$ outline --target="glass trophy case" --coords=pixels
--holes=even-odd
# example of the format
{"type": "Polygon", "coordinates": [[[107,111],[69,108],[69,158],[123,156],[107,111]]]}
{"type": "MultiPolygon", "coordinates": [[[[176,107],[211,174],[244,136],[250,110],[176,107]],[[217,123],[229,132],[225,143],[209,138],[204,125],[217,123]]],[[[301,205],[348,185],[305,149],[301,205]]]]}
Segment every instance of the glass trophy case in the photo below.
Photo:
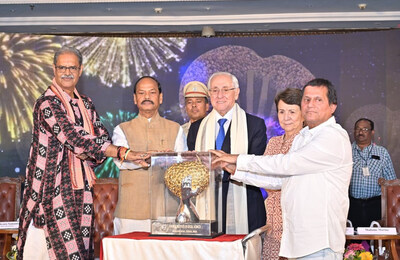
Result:
{"type": "Polygon", "coordinates": [[[190,152],[178,153],[173,152],[169,153],[159,153],[153,154],[151,158],[150,177],[151,221],[151,235],[207,237],[215,237],[222,233],[221,193],[222,189],[222,172],[220,169],[216,170],[211,170],[212,155],[208,152],[190,152]]]}

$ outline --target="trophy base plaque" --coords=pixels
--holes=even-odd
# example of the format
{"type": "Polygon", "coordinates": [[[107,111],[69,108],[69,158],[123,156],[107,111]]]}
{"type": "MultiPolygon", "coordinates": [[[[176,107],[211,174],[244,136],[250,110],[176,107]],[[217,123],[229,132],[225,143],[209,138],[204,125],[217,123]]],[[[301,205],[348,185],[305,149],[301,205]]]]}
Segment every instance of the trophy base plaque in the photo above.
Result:
{"type": "Polygon", "coordinates": [[[201,221],[197,223],[186,223],[166,222],[154,220],[151,224],[151,236],[178,236],[197,237],[210,238],[217,237],[223,233],[218,233],[218,225],[217,221],[201,221]]]}

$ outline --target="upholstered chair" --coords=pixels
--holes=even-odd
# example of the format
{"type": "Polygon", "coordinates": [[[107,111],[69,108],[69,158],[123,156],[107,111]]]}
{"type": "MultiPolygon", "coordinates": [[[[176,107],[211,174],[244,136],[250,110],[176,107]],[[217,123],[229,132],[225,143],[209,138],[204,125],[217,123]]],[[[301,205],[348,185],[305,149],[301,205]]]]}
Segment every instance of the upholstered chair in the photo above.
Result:
{"type": "MultiPolygon", "coordinates": [[[[20,176],[16,178],[6,177],[0,177],[0,221],[13,221],[17,220],[20,208],[21,198],[21,187],[24,180],[24,176],[20,176]]],[[[6,234],[0,234],[0,247],[2,250],[3,258],[5,253],[9,251],[10,249],[11,238],[6,239],[6,234]]]]}
{"type": "Polygon", "coordinates": [[[100,251],[100,243],[103,237],[109,236],[113,234],[113,226],[114,212],[117,204],[118,198],[118,178],[101,178],[96,180],[96,183],[93,187],[93,202],[95,218],[94,229],[94,242],[95,258],[99,257],[100,251]]]}
{"type": "MultiPolygon", "coordinates": [[[[391,227],[396,227],[398,234],[400,230],[400,179],[390,180],[386,180],[383,178],[379,178],[378,182],[381,186],[382,194],[381,198],[382,202],[382,218],[381,222],[382,226],[391,227]]],[[[396,241],[396,246],[398,254],[400,255],[400,245],[399,241],[396,241]]]]}

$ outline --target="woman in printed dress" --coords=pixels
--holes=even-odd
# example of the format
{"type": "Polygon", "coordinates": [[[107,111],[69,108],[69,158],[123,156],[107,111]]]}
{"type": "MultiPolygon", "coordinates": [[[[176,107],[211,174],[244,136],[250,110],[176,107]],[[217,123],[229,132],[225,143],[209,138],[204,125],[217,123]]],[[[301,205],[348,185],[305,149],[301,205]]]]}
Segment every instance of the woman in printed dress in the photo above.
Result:
{"type": "MultiPolygon", "coordinates": [[[[289,88],[277,94],[275,101],[277,111],[279,124],[285,132],[283,135],[273,137],[269,140],[264,155],[286,154],[289,150],[295,137],[303,127],[304,120],[301,113],[301,105],[302,93],[300,89],[289,88]]],[[[263,247],[263,253],[264,259],[273,260],[280,259],[279,255],[282,232],[281,190],[267,190],[268,194],[268,198],[265,200],[265,204],[267,213],[267,225],[272,226],[272,232],[266,236],[263,247]]]]}

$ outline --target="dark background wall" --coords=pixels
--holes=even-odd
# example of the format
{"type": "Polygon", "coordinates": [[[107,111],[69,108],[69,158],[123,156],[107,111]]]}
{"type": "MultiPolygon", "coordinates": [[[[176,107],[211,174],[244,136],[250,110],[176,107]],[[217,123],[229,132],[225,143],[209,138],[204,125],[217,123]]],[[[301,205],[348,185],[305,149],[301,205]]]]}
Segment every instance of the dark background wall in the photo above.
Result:
{"type": "MultiPolygon", "coordinates": [[[[84,72],[78,84],[78,90],[92,98],[103,121],[111,133],[114,126],[135,116],[137,111],[133,103],[133,84],[140,75],[151,74],[158,78],[162,85],[164,96],[161,112],[164,117],[183,123],[187,118],[182,108],[183,99],[180,93],[185,83],[192,80],[206,81],[209,75],[218,70],[230,71],[239,78],[241,92],[239,104],[248,111],[264,118],[267,125],[269,138],[282,132],[277,123],[273,99],[277,92],[287,87],[300,87],[311,78],[322,77],[330,80],[337,88],[339,105],[335,115],[338,121],[349,133],[353,141],[353,123],[360,117],[368,117],[376,122],[375,142],[388,148],[394,162],[396,173],[400,171],[398,136],[400,132],[400,105],[398,101],[400,94],[400,35],[398,31],[379,31],[336,34],[254,37],[216,38],[127,38],[42,36],[0,33],[0,176],[14,176],[24,174],[28,156],[32,123],[31,112],[34,100],[46,89],[52,78],[51,64],[54,51],[64,44],[70,44],[81,50],[84,55],[84,72]]],[[[102,177],[119,175],[112,163],[109,159],[105,164],[96,170],[97,176],[102,177]]]]}

